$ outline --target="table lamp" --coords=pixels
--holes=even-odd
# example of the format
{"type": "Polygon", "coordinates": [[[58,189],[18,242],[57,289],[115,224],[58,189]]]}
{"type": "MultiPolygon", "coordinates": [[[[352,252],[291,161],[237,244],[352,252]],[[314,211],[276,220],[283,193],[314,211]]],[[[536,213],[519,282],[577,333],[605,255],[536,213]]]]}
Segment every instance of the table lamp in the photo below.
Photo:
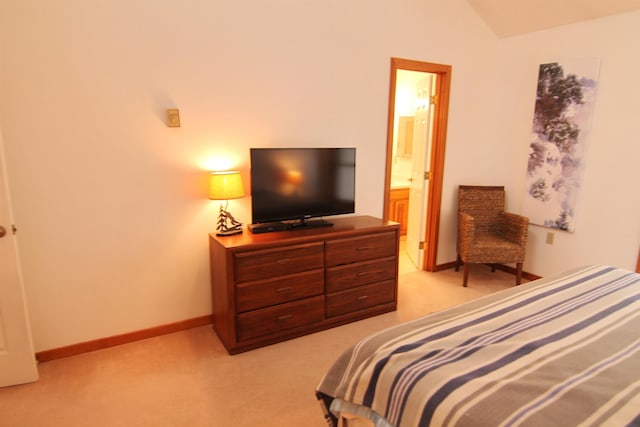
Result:
{"type": "Polygon", "coordinates": [[[242,232],[241,228],[242,224],[236,220],[227,210],[229,199],[235,199],[244,197],[245,195],[241,176],[239,171],[219,171],[210,173],[210,178],[209,199],[214,200],[222,200],[226,201],[224,208],[221,203],[217,224],[216,235],[230,235],[242,232]]]}

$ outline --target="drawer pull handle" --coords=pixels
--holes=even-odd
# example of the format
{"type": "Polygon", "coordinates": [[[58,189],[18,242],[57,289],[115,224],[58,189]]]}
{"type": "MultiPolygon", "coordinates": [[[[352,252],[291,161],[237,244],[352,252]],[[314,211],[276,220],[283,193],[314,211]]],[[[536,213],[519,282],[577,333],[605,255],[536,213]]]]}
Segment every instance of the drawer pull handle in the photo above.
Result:
{"type": "Polygon", "coordinates": [[[276,263],[280,264],[284,264],[289,263],[290,259],[286,258],[287,259],[281,259],[276,261],[276,263]]]}
{"type": "Polygon", "coordinates": [[[369,275],[370,272],[364,271],[365,272],[360,272],[356,275],[359,277],[365,276],[369,275]]]}
{"type": "Polygon", "coordinates": [[[293,289],[290,287],[283,287],[278,289],[277,288],[276,293],[281,293],[290,291],[293,289]]]}
{"type": "Polygon", "coordinates": [[[368,297],[368,295],[364,295],[357,297],[358,302],[359,301],[363,301],[367,299],[368,297]]]}
{"type": "Polygon", "coordinates": [[[360,247],[359,247],[355,250],[359,251],[363,251],[368,250],[371,248],[367,246],[362,246],[360,247]]]}
{"type": "Polygon", "coordinates": [[[280,316],[276,319],[279,321],[283,321],[291,319],[294,316],[290,314],[287,315],[280,316]]]}

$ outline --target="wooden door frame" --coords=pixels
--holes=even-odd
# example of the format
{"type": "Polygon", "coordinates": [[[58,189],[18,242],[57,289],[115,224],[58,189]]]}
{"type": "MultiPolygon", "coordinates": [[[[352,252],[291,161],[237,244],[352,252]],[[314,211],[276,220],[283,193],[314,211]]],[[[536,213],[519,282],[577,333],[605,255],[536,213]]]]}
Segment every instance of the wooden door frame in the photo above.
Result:
{"type": "Polygon", "coordinates": [[[447,65],[391,57],[388,115],[386,161],[383,212],[383,218],[387,221],[390,194],[391,172],[393,157],[393,141],[395,110],[396,76],[398,70],[406,70],[430,73],[436,75],[436,100],[432,133],[432,147],[430,155],[430,165],[431,179],[428,180],[428,190],[426,228],[424,239],[425,247],[423,265],[425,271],[436,271],[437,252],[444,170],[444,165],[450,91],[452,67],[447,65]]]}

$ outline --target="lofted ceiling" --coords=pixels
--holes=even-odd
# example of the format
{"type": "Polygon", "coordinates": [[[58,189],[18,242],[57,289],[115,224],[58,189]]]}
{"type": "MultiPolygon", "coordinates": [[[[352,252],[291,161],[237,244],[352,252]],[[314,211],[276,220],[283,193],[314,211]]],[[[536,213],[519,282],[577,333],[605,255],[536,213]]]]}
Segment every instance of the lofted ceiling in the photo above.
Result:
{"type": "Polygon", "coordinates": [[[611,15],[640,10],[640,0],[466,0],[499,38],[537,31],[554,27],[603,17],[611,15]]]}

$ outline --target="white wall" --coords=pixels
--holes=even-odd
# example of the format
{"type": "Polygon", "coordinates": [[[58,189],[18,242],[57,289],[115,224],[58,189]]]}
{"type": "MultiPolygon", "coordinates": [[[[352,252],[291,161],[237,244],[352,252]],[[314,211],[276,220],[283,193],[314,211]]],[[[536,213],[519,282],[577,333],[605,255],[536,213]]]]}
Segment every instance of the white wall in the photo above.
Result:
{"type": "MultiPolygon", "coordinates": [[[[357,213],[381,215],[390,57],[398,57],[454,65],[446,166],[444,215],[451,215],[455,184],[482,176],[490,182],[504,182],[508,172],[495,167],[495,153],[505,145],[496,136],[494,114],[498,42],[463,0],[275,0],[267,2],[260,0],[114,0],[106,2],[79,0],[0,1],[0,114],[28,302],[36,350],[44,350],[210,314],[207,234],[214,229],[218,203],[207,200],[206,169],[238,167],[247,175],[249,146],[357,146],[357,213]],[[165,127],[165,108],[180,108],[182,128],[165,127]]],[[[451,250],[455,223],[444,216],[439,261],[451,261],[455,255],[451,250]]],[[[230,202],[230,210],[244,222],[250,221],[249,198],[230,202]]]]}
{"type": "Polygon", "coordinates": [[[638,123],[640,119],[640,87],[637,83],[640,70],[637,42],[640,38],[640,11],[501,40],[499,78],[502,83],[498,88],[502,132],[499,136],[505,143],[500,164],[514,177],[509,185],[509,204],[515,210],[519,210],[523,202],[526,161],[528,154],[539,64],[568,59],[599,58],[601,62],[592,126],[589,134],[583,185],[578,203],[575,229],[573,233],[553,230],[538,226],[531,226],[525,270],[540,275],[546,275],[574,266],[590,263],[610,264],[634,270],[640,245],[640,192],[637,187],[640,182],[638,123]],[[555,243],[551,245],[545,243],[547,231],[555,232],[555,243]]]}

